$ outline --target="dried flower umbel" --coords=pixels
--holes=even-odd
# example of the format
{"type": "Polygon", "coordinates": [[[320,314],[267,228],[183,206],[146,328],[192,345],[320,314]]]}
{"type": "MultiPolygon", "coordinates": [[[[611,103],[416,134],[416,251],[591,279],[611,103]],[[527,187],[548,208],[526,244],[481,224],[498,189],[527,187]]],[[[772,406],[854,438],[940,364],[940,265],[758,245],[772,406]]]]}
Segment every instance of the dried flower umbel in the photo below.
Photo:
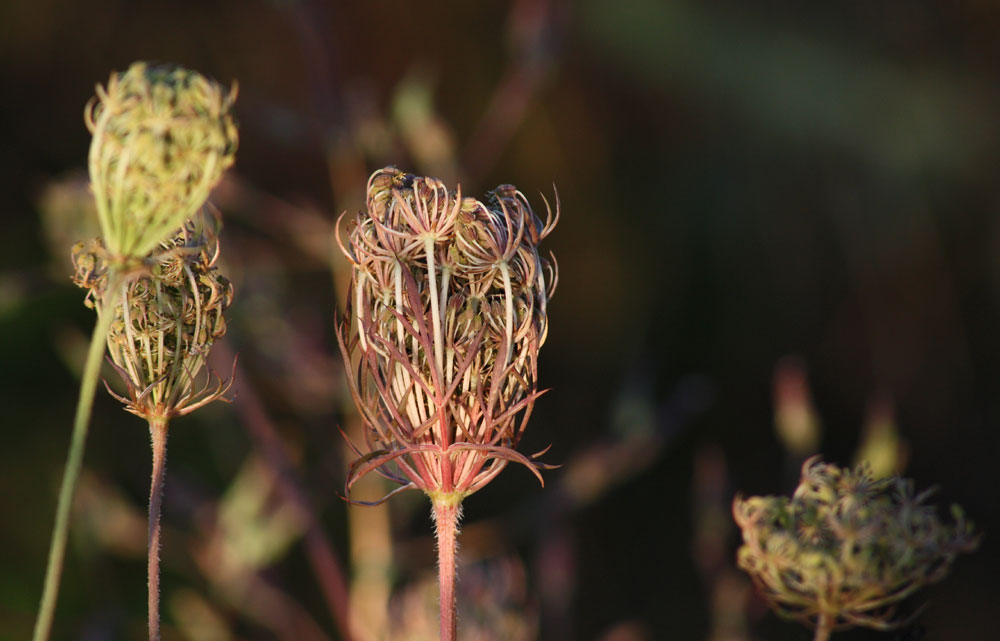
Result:
{"type": "Polygon", "coordinates": [[[485,202],[449,191],[440,180],[407,174],[390,167],[374,172],[368,183],[367,211],[358,213],[343,251],[353,264],[352,292],[340,336],[352,394],[364,420],[367,449],[351,467],[346,484],[348,493],[357,479],[373,470],[400,485],[399,491],[416,487],[431,497],[438,533],[443,639],[454,639],[454,536],[462,500],[491,481],[510,462],[522,463],[538,476],[546,466],[516,450],[537,397],[537,354],[548,333],[546,307],[557,281],[555,263],[538,255],[538,246],[558,221],[558,200],[543,222],[535,215],[524,195],[508,184],[497,188],[485,202]]]}
{"type": "Polygon", "coordinates": [[[230,112],[235,96],[199,74],[177,67],[151,67],[140,61],[124,72],[112,75],[106,88],[97,87],[97,96],[86,106],[85,121],[93,136],[89,157],[90,176],[102,237],[74,248],[75,281],[89,289],[88,301],[99,313],[85,363],[70,449],[60,492],[43,594],[34,632],[34,641],[46,641],[50,632],[67,537],[69,508],[80,471],[94,394],[106,345],[110,344],[112,361],[126,382],[125,408],[148,420],[153,442],[153,474],[150,503],[149,556],[149,639],[158,639],[159,502],[164,470],[167,424],[172,417],[185,414],[224,394],[229,384],[216,380],[203,368],[208,346],[226,330],[222,312],[232,299],[232,288],[213,269],[218,250],[214,221],[201,218],[208,195],[232,161],[237,144],[236,126],[230,112]]]}
{"type": "Polygon", "coordinates": [[[744,543],[738,554],[738,562],[779,614],[816,627],[815,641],[824,641],[834,629],[858,626],[886,630],[907,622],[897,618],[897,604],[925,584],[943,579],[958,553],[974,551],[979,539],[958,506],[952,506],[953,525],[940,521],[934,507],[924,503],[934,490],[915,493],[913,480],[894,477],[875,479],[863,464],[854,469],[843,469],[813,457],[804,464],[800,483],[791,500],[786,497],[736,497],[733,506],[734,518],[742,531],[744,543]]]}
{"type": "Polygon", "coordinates": [[[159,621],[158,617],[160,516],[169,422],[174,417],[185,415],[214,400],[224,399],[233,379],[225,381],[213,375],[206,362],[211,344],[225,334],[226,324],[223,313],[233,300],[233,285],[215,269],[219,248],[216,230],[218,218],[199,213],[159,247],[147,261],[147,270],[122,283],[123,292],[112,309],[104,306],[109,276],[107,253],[100,238],[74,247],[75,282],[88,290],[87,305],[96,308],[99,316],[112,315],[112,320],[107,338],[110,361],[125,384],[125,395],[119,395],[106,385],[110,394],[122,402],[128,411],[146,420],[150,429],[153,457],[150,497],[148,549],[149,591],[149,629],[151,641],[159,640],[159,621]]]}
{"type": "Polygon", "coordinates": [[[124,292],[114,310],[104,309],[102,303],[108,279],[107,258],[101,238],[74,247],[75,283],[88,290],[86,305],[96,308],[99,315],[112,313],[114,317],[108,335],[108,350],[115,369],[125,385],[125,396],[107,390],[131,412],[151,422],[165,422],[175,417],[185,415],[214,400],[223,398],[232,383],[216,378],[205,364],[211,345],[225,334],[226,322],[223,313],[233,300],[233,286],[216,268],[219,247],[216,231],[217,219],[199,216],[187,222],[169,241],[161,243],[146,272],[138,274],[123,285],[124,292]]]}

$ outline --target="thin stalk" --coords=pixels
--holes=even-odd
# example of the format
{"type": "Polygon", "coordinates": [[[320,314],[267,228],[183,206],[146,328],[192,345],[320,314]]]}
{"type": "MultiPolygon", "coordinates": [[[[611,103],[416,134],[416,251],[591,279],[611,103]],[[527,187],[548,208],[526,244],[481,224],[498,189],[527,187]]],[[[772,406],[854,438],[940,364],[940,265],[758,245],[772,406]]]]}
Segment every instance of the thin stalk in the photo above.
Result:
{"type": "Polygon", "coordinates": [[[506,261],[500,262],[500,269],[503,280],[505,299],[505,342],[504,361],[503,365],[499,371],[502,372],[510,362],[513,332],[513,297],[512,286],[509,267],[506,261]]]}
{"type": "Polygon", "coordinates": [[[461,504],[453,493],[434,498],[433,512],[436,528],[440,601],[440,641],[457,641],[456,595],[456,539],[461,511],[461,504]]]}
{"type": "Polygon", "coordinates": [[[33,641],[47,641],[50,635],[65,555],[71,505],[82,464],[91,413],[102,361],[105,351],[108,331],[115,316],[115,308],[119,299],[124,274],[112,272],[108,282],[98,319],[93,332],[83,372],[70,445],[59,494],[43,591],[33,635],[33,641]]]}
{"type": "Polygon", "coordinates": [[[813,641],[828,641],[832,632],[833,626],[833,620],[827,614],[820,614],[817,622],[815,635],[813,641]]]}
{"type": "Polygon", "coordinates": [[[148,523],[148,624],[150,641],[160,641],[159,605],[160,565],[159,561],[161,526],[160,521],[163,488],[165,476],[166,450],[168,427],[168,419],[161,417],[149,418],[152,447],[152,467],[148,523]]]}
{"type": "MultiPolygon", "coordinates": [[[[429,282],[429,296],[431,304],[433,327],[434,353],[438,376],[438,384],[443,385],[444,376],[443,369],[443,347],[441,316],[439,308],[438,297],[434,294],[438,291],[435,261],[434,237],[424,236],[424,247],[426,256],[429,282]]],[[[440,395],[442,391],[436,389],[435,392],[440,395]]]]}

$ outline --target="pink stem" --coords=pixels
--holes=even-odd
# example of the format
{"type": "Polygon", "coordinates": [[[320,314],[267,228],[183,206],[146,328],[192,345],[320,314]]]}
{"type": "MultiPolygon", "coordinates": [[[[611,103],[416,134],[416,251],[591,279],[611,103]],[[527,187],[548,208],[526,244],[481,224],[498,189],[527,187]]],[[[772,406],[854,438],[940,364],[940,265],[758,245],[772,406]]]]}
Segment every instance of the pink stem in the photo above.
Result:
{"type": "Polygon", "coordinates": [[[150,641],[160,641],[159,603],[159,560],[161,527],[160,520],[163,487],[165,476],[166,449],[168,421],[160,417],[149,419],[152,446],[153,464],[152,468],[148,524],[148,621],[150,641]]]}
{"type": "Polygon", "coordinates": [[[457,637],[456,632],[457,623],[456,612],[456,539],[461,509],[460,502],[454,501],[455,495],[445,495],[434,500],[433,513],[436,525],[436,532],[438,555],[438,566],[440,597],[440,641],[455,641],[457,637]]]}

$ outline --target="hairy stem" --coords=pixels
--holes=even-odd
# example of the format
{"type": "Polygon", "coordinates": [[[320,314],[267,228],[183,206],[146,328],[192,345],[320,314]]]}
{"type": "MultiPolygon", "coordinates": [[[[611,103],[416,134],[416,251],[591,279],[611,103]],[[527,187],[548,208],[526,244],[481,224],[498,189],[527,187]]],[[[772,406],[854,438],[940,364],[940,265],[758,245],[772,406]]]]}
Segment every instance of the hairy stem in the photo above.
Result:
{"type": "Polygon", "coordinates": [[[456,609],[456,539],[461,511],[460,501],[455,494],[447,494],[434,498],[433,513],[436,526],[440,599],[440,641],[455,641],[457,624],[456,609]]]}
{"type": "Polygon", "coordinates": [[[149,419],[152,448],[152,467],[148,522],[148,617],[149,641],[160,641],[159,603],[160,565],[159,561],[161,525],[160,520],[163,487],[165,476],[166,450],[168,427],[168,421],[163,416],[149,419]]]}
{"type": "Polygon", "coordinates": [[[124,275],[112,272],[107,285],[101,307],[101,311],[94,329],[84,366],[70,445],[59,494],[43,591],[33,635],[33,641],[47,641],[50,635],[64,560],[72,501],[82,464],[92,408],[109,329],[115,316],[115,310],[119,297],[124,275]]]}

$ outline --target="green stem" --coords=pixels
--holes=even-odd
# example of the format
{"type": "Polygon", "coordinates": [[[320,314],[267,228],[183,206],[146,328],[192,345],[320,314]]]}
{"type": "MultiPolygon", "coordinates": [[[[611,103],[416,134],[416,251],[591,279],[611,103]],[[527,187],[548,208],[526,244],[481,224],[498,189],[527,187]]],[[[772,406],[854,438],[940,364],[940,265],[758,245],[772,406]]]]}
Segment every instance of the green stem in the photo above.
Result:
{"type": "Polygon", "coordinates": [[[161,525],[160,520],[163,484],[164,486],[168,423],[167,419],[160,417],[149,419],[149,425],[152,444],[152,467],[148,523],[148,615],[149,641],[160,641],[159,608],[159,587],[160,583],[159,560],[161,525]]]}
{"type": "Polygon", "coordinates": [[[456,641],[457,637],[456,594],[455,590],[456,578],[456,539],[461,509],[460,500],[455,500],[456,494],[447,494],[435,499],[433,507],[438,551],[438,566],[440,601],[440,641],[456,641]]]}
{"type": "Polygon", "coordinates": [[[92,336],[82,377],[70,446],[59,494],[43,592],[34,630],[33,641],[47,641],[50,635],[65,554],[71,505],[82,463],[92,407],[107,340],[107,335],[114,317],[123,279],[123,275],[111,272],[98,319],[92,336]]]}

